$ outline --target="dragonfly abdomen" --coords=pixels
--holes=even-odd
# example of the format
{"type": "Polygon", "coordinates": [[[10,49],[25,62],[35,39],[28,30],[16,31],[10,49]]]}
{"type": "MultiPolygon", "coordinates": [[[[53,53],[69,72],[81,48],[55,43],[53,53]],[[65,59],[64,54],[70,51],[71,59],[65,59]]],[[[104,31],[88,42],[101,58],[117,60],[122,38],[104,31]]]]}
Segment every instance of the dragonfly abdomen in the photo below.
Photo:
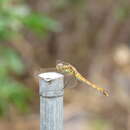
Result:
{"type": "Polygon", "coordinates": [[[83,82],[88,85],[91,86],[91,87],[96,89],[101,92],[106,96],[108,96],[109,95],[107,91],[106,92],[104,88],[101,88],[94,84],[89,81],[85,78],[79,73],[77,72],[75,76],[76,76],[76,78],[82,82],[83,82]]]}

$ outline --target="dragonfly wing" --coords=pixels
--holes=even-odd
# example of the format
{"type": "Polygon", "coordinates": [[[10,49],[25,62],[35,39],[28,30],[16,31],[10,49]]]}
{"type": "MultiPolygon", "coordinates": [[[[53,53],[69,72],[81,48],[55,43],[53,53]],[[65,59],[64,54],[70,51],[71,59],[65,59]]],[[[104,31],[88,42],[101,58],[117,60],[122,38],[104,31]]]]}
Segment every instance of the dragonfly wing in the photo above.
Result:
{"type": "MultiPolygon", "coordinates": [[[[64,75],[64,87],[72,88],[76,87],[77,83],[78,85],[78,80],[75,80],[77,79],[73,76],[69,74],[66,74],[59,72],[64,75]]],[[[55,67],[51,68],[40,68],[35,71],[34,74],[33,73],[35,79],[39,79],[38,75],[42,73],[51,72],[58,72],[55,67]]]]}
{"type": "Polygon", "coordinates": [[[79,82],[78,83],[78,79],[77,81],[76,78],[71,75],[69,75],[65,74],[64,77],[64,88],[67,88],[65,87],[69,88],[73,88],[77,86],[79,82]]]}
{"type": "Polygon", "coordinates": [[[61,60],[56,60],[56,65],[61,63],[65,65],[69,65],[70,64],[61,60]]]}

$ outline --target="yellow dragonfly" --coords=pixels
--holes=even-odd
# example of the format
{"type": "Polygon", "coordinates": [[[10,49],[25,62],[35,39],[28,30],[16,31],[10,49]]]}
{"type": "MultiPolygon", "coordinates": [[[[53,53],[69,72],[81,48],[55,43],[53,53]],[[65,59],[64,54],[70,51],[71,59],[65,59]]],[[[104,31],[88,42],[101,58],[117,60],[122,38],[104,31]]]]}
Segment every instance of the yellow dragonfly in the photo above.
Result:
{"type": "Polygon", "coordinates": [[[99,87],[85,78],[85,77],[81,75],[83,74],[80,74],[76,68],[72,65],[69,63],[59,60],[56,62],[56,67],[54,68],[45,69],[41,70],[41,72],[54,71],[54,70],[59,72],[60,73],[61,73],[65,75],[71,76],[72,77],[76,80],[86,84],[87,85],[88,85],[93,88],[102,93],[104,94],[102,95],[109,96],[108,91],[103,88],[99,87]]]}

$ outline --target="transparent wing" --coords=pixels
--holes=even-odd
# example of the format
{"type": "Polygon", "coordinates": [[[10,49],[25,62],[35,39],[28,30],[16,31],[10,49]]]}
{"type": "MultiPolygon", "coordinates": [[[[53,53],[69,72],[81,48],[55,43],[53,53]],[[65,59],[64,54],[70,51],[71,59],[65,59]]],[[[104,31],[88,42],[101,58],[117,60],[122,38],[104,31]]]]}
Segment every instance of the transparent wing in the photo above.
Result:
{"type": "Polygon", "coordinates": [[[74,76],[68,74],[64,74],[64,88],[67,88],[65,87],[69,88],[73,88],[77,86],[79,82],[74,76]]]}
{"type": "MultiPolygon", "coordinates": [[[[76,87],[79,82],[75,77],[69,74],[60,73],[64,75],[64,88],[68,87],[66,88],[72,88],[76,87]]],[[[40,68],[35,71],[34,74],[33,73],[35,79],[39,79],[38,75],[41,73],[50,72],[58,72],[55,67],[51,68],[40,68]]],[[[61,61],[60,62],[61,64],[61,61]]]]}
{"type": "Polygon", "coordinates": [[[61,60],[56,60],[56,65],[60,63],[64,64],[65,65],[69,65],[69,63],[61,60]]]}

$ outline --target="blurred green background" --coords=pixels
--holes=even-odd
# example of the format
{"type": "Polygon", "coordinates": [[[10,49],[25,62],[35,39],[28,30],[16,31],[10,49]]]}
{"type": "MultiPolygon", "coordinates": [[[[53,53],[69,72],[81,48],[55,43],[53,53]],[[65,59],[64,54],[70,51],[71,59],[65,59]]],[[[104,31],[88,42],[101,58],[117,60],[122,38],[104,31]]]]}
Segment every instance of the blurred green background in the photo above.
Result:
{"type": "Polygon", "coordinates": [[[39,130],[39,92],[38,81],[34,75],[41,68],[54,67],[57,59],[64,60],[72,64],[85,76],[91,81],[103,87],[108,89],[110,93],[110,97],[105,97],[95,91],[95,90],[83,85],[78,86],[72,89],[66,89],[64,101],[65,105],[64,122],[65,130],[130,130],[130,111],[129,113],[130,106],[129,98],[130,86],[130,8],[130,4],[129,0],[120,0],[116,1],[108,0],[50,0],[46,1],[38,0],[0,0],[0,130],[39,130]]]}

